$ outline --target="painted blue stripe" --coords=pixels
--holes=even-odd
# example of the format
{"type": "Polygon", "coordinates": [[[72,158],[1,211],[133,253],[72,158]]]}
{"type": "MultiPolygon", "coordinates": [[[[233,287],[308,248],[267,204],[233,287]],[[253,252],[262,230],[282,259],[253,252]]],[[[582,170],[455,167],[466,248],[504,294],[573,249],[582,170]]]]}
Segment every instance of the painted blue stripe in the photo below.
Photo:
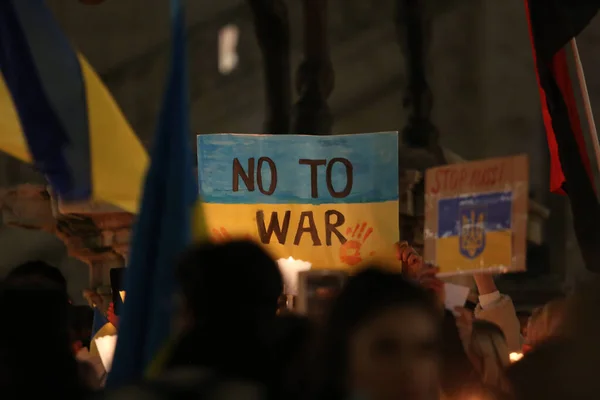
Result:
{"type": "Polygon", "coordinates": [[[90,157],[86,102],[80,67],[75,54],[42,0],[6,0],[0,2],[0,68],[14,101],[27,142],[37,168],[46,176],[62,198],[66,200],[77,200],[89,198],[91,191],[90,157]]]}
{"type": "MultiPolygon", "coordinates": [[[[199,185],[203,200],[211,203],[234,204],[295,204],[368,203],[398,200],[398,134],[394,132],[328,136],[287,135],[210,134],[197,136],[199,185]],[[311,166],[299,164],[299,159],[325,160],[329,162],[334,158],[348,159],[352,165],[353,184],[350,193],[344,198],[333,197],[327,187],[325,165],[316,167],[317,197],[313,197],[314,192],[311,187],[311,166]],[[249,159],[254,158],[255,173],[258,167],[258,159],[265,156],[274,162],[277,172],[277,185],[272,195],[264,195],[259,189],[256,173],[254,177],[254,190],[249,190],[239,178],[239,191],[233,192],[233,171],[234,159],[238,160],[247,173],[249,166],[249,159]]],[[[342,192],[347,184],[346,167],[340,162],[334,162],[330,170],[331,182],[334,191],[342,192]]],[[[268,192],[271,182],[269,164],[262,161],[262,189],[268,192]]]]}
{"type": "Polygon", "coordinates": [[[438,204],[438,237],[458,236],[460,234],[461,220],[463,215],[470,217],[472,210],[477,215],[483,212],[485,216],[485,229],[488,231],[495,231],[508,230],[511,228],[512,212],[512,192],[499,192],[493,193],[481,194],[444,199],[441,199],[438,204]]]}

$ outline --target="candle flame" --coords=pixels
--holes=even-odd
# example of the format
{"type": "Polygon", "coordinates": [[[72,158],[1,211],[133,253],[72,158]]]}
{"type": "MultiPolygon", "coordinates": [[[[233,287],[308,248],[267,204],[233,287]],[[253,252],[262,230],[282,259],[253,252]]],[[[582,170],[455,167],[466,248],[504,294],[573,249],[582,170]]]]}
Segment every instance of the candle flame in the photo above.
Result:
{"type": "Polygon", "coordinates": [[[517,362],[523,358],[523,354],[518,352],[513,352],[509,355],[511,363],[517,362]]]}

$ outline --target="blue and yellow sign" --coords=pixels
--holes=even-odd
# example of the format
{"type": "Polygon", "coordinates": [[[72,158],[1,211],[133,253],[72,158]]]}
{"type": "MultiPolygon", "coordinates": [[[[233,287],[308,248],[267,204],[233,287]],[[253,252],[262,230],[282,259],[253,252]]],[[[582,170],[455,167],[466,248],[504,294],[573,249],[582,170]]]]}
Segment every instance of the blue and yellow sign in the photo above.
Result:
{"type": "Polygon", "coordinates": [[[489,270],[499,272],[511,270],[522,270],[525,266],[525,250],[528,192],[527,169],[527,158],[522,156],[460,164],[436,168],[428,171],[426,177],[426,193],[427,199],[425,241],[425,259],[439,266],[443,274],[489,270]]]}
{"type": "Polygon", "coordinates": [[[226,240],[233,237],[250,237],[264,244],[276,258],[293,258],[311,262],[314,268],[348,269],[373,259],[396,263],[394,245],[399,240],[398,173],[398,133],[392,132],[330,136],[290,135],[213,134],[197,136],[199,186],[205,205],[206,219],[214,239],[226,240]]]}

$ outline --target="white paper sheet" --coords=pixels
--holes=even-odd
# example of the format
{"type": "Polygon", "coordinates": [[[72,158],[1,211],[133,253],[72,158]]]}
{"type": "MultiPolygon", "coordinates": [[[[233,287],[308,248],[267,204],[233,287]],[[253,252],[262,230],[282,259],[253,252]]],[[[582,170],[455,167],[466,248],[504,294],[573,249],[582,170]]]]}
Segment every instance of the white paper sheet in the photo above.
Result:
{"type": "Polygon", "coordinates": [[[468,297],[471,288],[465,286],[457,285],[450,283],[445,283],[445,308],[449,310],[454,312],[456,307],[464,307],[468,297]]]}
{"type": "Polygon", "coordinates": [[[98,351],[104,367],[107,372],[110,372],[112,365],[113,358],[117,340],[117,335],[110,335],[97,338],[95,340],[98,351]]]}

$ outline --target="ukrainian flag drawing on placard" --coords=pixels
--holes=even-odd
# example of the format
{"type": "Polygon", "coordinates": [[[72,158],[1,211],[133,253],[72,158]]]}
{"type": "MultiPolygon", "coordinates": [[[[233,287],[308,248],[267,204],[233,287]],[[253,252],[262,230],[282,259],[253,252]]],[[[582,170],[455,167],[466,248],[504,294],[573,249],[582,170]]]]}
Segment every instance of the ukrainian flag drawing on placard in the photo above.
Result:
{"type": "Polygon", "coordinates": [[[398,134],[393,132],[333,136],[291,135],[213,134],[198,136],[198,168],[200,190],[204,203],[207,224],[215,240],[226,240],[232,237],[249,237],[261,243],[277,258],[293,258],[311,262],[314,268],[352,269],[368,261],[383,261],[385,265],[397,266],[394,245],[399,239],[398,172],[398,134]]]}
{"type": "Polygon", "coordinates": [[[436,242],[436,254],[441,273],[459,270],[475,270],[492,268],[505,269],[512,265],[512,192],[506,192],[491,193],[440,199],[438,205],[438,238],[436,242]]]}

